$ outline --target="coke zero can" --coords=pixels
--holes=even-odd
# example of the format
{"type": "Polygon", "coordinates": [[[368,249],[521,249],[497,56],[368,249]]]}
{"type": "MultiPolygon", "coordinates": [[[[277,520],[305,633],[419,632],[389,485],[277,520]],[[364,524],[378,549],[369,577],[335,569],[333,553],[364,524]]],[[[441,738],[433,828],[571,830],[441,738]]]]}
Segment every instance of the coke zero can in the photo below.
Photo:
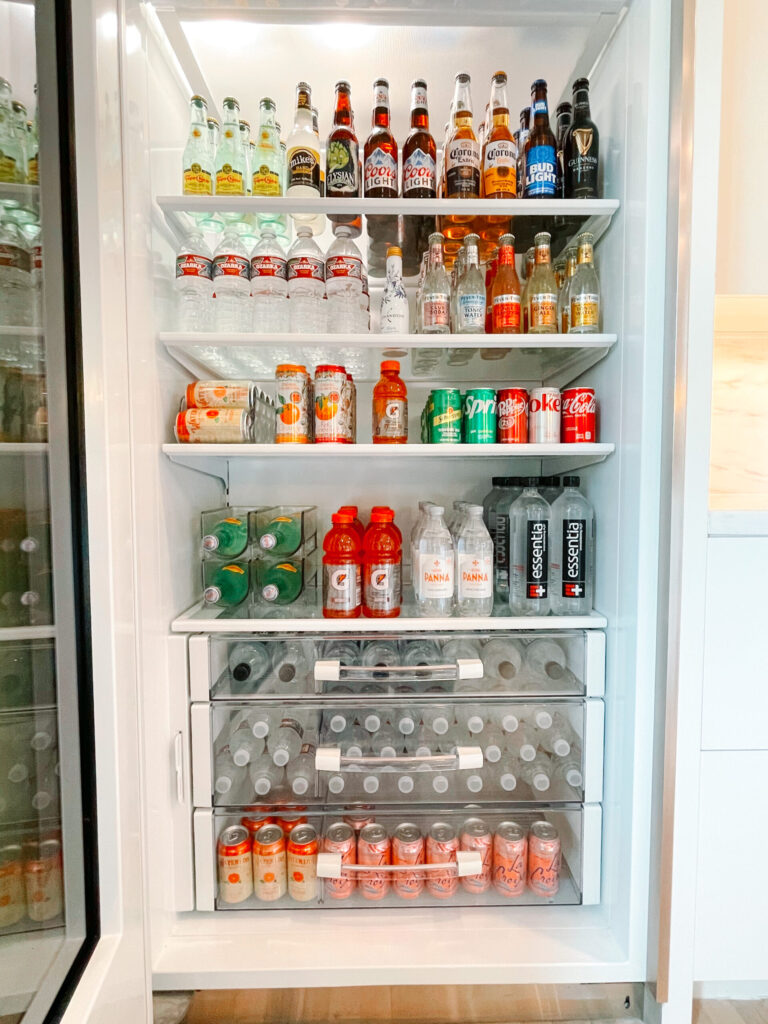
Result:
{"type": "Polygon", "coordinates": [[[560,442],[561,426],[561,398],[560,391],[553,386],[531,389],[529,401],[529,443],[555,444],[560,442]]]}
{"type": "Polygon", "coordinates": [[[529,397],[526,389],[518,387],[512,387],[497,391],[497,443],[528,443],[528,407],[529,397]]]}
{"type": "Polygon", "coordinates": [[[596,442],[596,402],[594,389],[585,387],[575,387],[567,389],[562,392],[562,443],[596,442]]]}

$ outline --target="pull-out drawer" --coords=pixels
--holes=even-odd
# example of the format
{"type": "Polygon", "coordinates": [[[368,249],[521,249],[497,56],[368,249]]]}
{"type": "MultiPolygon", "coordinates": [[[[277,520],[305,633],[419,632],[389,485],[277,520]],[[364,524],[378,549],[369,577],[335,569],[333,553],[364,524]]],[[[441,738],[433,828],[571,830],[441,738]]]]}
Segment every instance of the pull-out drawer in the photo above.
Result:
{"type": "Polygon", "coordinates": [[[301,699],[252,703],[220,702],[192,705],[193,800],[196,807],[299,802],[311,806],[330,802],[399,804],[458,802],[600,802],[602,794],[603,735],[603,701],[578,699],[531,702],[518,698],[476,700],[458,696],[447,702],[438,693],[431,698],[367,697],[350,700],[344,695],[307,702],[301,699]]]}
{"type": "Polygon", "coordinates": [[[287,813],[284,820],[279,810],[258,817],[253,810],[196,810],[194,820],[196,888],[197,910],[335,909],[386,907],[514,906],[552,904],[570,905],[599,903],[601,810],[596,804],[563,808],[542,807],[533,812],[516,806],[454,807],[355,812],[342,808],[320,812],[287,813]]]}
{"type": "Polygon", "coordinates": [[[604,684],[605,634],[592,630],[518,632],[366,635],[361,629],[361,635],[333,636],[279,635],[255,639],[250,635],[190,636],[189,644],[191,698],[195,701],[261,698],[302,694],[310,695],[379,693],[383,694],[439,692],[454,693],[573,696],[602,697],[604,684]]]}

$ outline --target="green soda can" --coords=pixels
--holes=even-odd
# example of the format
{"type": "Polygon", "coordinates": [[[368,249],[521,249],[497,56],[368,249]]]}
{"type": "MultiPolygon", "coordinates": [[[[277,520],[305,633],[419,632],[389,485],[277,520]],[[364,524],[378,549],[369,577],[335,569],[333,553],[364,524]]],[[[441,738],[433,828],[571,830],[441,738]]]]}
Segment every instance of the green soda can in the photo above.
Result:
{"type": "Polygon", "coordinates": [[[464,440],[468,443],[496,443],[497,420],[496,393],[494,389],[484,388],[470,389],[466,394],[463,407],[464,411],[464,440]]]}
{"type": "Polygon", "coordinates": [[[430,442],[435,443],[459,443],[461,439],[461,428],[462,416],[461,395],[457,388],[434,390],[431,397],[433,406],[430,429],[430,442]]]}

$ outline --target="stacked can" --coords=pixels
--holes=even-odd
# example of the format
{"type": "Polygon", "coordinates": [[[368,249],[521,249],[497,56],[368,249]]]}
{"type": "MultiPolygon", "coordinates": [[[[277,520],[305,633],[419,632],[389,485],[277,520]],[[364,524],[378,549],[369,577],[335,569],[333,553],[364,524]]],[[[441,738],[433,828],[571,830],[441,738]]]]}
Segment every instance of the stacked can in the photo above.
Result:
{"type": "Polygon", "coordinates": [[[352,375],[347,372],[343,365],[323,364],[316,367],[314,386],[314,443],[354,443],[356,439],[356,389],[352,375]]]}
{"type": "Polygon", "coordinates": [[[256,385],[249,380],[212,381],[197,381],[187,387],[181,410],[177,415],[175,425],[176,440],[180,443],[242,443],[252,440],[253,412],[256,385]]]}

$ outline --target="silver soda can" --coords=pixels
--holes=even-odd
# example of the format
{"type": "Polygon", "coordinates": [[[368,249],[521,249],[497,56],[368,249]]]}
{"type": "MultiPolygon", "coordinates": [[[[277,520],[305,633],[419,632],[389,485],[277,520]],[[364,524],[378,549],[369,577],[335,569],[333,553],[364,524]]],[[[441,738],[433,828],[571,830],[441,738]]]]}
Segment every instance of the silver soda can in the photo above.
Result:
{"type": "Polygon", "coordinates": [[[555,444],[560,442],[561,434],[561,395],[559,389],[552,387],[532,388],[529,398],[529,443],[555,444]]]}

